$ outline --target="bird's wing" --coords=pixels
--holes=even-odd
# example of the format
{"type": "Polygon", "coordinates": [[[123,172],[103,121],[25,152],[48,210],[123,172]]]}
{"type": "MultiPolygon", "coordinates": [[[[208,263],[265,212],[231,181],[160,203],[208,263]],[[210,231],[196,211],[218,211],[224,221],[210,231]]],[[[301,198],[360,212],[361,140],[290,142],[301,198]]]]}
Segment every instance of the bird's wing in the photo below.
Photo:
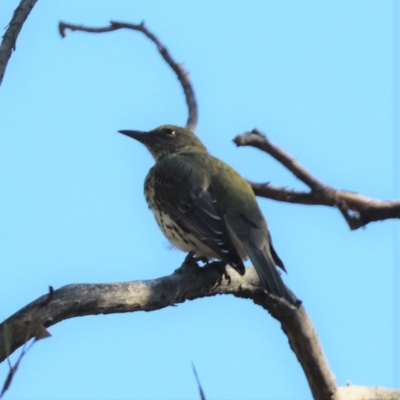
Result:
{"type": "Polygon", "coordinates": [[[244,265],[233,244],[229,234],[229,230],[224,219],[224,213],[218,208],[218,204],[213,195],[213,190],[209,180],[200,168],[196,168],[183,157],[176,156],[157,163],[152,172],[154,183],[155,200],[160,207],[184,230],[191,233],[208,247],[222,260],[234,267],[240,274],[244,275],[244,265]]]}
{"type": "Polygon", "coordinates": [[[237,237],[245,249],[257,272],[264,288],[270,293],[284,298],[292,304],[298,307],[299,301],[291,291],[287,288],[282,279],[279,272],[276,267],[276,264],[282,267],[284,266],[270,243],[270,235],[267,226],[262,224],[256,225],[244,215],[236,213],[229,213],[225,216],[228,225],[237,237]]]}

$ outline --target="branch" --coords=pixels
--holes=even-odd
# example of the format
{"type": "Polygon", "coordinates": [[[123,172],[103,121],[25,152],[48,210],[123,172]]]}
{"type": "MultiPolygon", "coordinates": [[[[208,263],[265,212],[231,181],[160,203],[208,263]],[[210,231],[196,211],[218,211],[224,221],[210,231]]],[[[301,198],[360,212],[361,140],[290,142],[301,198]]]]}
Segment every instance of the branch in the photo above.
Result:
{"type": "Polygon", "coordinates": [[[339,387],[332,399],[333,400],[395,400],[400,398],[400,390],[389,389],[380,387],[373,387],[351,386],[346,386],[344,387],[339,387]]]}
{"type": "Polygon", "coordinates": [[[354,230],[364,226],[371,222],[394,218],[400,218],[400,201],[381,201],[359,195],[355,193],[335,189],[324,184],[318,180],[291,156],[273,144],[257,129],[253,129],[253,131],[238,136],[233,139],[234,143],[238,146],[250,146],[255,147],[269,154],[278,161],[309,187],[311,190],[306,192],[291,190],[281,187],[272,186],[268,183],[260,184],[250,182],[256,195],[280,201],[308,205],[323,205],[338,208],[348,224],[350,229],[354,230]]]}
{"type": "Polygon", "coordinates": [[[21,30],[23,25],[32,9],[38,0],[21,0],[19,5],[14,12],[13,16],[7,28],[5,33],[2,38],[2,42],[0,46],[0,85],[2,83],[7,65],[12,53],[16,48],[16,44],[17,38],[21,30]]]}
{"type": "MultiPolygon", "coordinates": [[[[153,311],[194,299],[222,294],[231,294],[240,298],[250,299],[265,309],[279,322],[288,339],[289,343],[304,371],[314,398],[318,400],[342,400],[346,398],[343,393],[351,389],[345,388],[337,388],[333,374],[330,370],[314,328],[303,306],[296,309],[284,301],[267,294],[260,289],[258,276],[253,268],[247,268],[243,277],[229,267],[230,279],[222,279],[219,269],[211,267],[190,268],[159,279],[110,284],[75,284],[64,286],[38,298],[0,324],[0,362],[26,342],[27,330],[22,327],[31,325],[49,327],[67,319],[80,316],[141,311],[153,311]],[[6,344],[4,332],[6,331],[5,326],[15,326],[11,343],[6,344]]],[[[29,338],[35,336],[32,329],[29,338]]],[[[374,390],[362,387],[362,391],[374,390]]],[[[374,398],[371,394],[366,400],[374,398]]],[[[380,389],[386,392],[390,389],[380,389]]]]}
{"type": "Polygon", "coordinates": [[[121,29],[129,29],[141,32],[156,45],[159,52],[165,61],[175,73],[183,89],[188,109],[188,119],[186,125],[187,128],[194,132],[196,128],[198,120],[198,109],[193,87],[192,87],[188,73],[185,69],[182,64],[176,63],[169,53],[167,49],[156,36],[145,27],[144,22],[137,24],[123,23],[125,22],[110,21],[110,25],[108,27],[94,28],[87,27],[80,25],[76,25],[63,22],[59,22],[59,31],[61,36],[65,39],[67,30],[88,32],[89,33],[102,33],[109,32],[121,29]]]}
{"type": "MultiPolygon", "coordinates": [[[[66,319],[80,316],[139,311],[153,311],[190,300],[220,294],[232,294],[238,297],[251,299],[268,311],[281,322],[282,328],[288,337],[291,346],[304,370],[315,398],[322,399],[334,391],[336,386],[314,329],[303,307],[295,309],[283,301],[268,295],[260,289],[258,277],[253,268],[247,269],[244,278],[229,268],[230,280],[221,278],[221,272],[216,268],[208,268],[191,268],[159,279],[110,284],[77,284],[65,286],[37,299],[14,314],[0,325],[0,361],[4,360],[7,355],[4,333],[4,325],[21,327],[26,325],[26,321],[34,321],[37,326],[49,327],[66,319]]],[[[10,354],[26,342],[26,329],[15,329],[12,342],[7,345],[10,354]]]]}

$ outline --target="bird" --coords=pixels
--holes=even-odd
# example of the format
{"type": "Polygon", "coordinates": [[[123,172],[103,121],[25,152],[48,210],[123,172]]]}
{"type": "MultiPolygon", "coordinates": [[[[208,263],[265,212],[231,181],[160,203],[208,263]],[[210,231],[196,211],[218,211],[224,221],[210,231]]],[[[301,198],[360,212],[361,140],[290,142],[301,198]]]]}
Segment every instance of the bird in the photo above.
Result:
{"type": "Polygon", "coordinates": [[[258,275],[262,289],[269,294],[285,300],[292,306],[298,307],[301,303],[284,283],[277,267],[286,271],[283,263],[277,254],[273,246],[270,232],[250,184],[234,169],[209,153],[201,141],[191,130],[173,125],[162,125],[150,131],[120,130],[119,132],[142,143],[150,152],[156,162],[145,177],[144,190],[145,198],[162,232],[172,245],[187,253],[189,257],[197,257],[203,260],[219,260],[231,266],[241,275],[245,275],[245,267],[243,261],[249,258],[253,264],[258,275]]]}

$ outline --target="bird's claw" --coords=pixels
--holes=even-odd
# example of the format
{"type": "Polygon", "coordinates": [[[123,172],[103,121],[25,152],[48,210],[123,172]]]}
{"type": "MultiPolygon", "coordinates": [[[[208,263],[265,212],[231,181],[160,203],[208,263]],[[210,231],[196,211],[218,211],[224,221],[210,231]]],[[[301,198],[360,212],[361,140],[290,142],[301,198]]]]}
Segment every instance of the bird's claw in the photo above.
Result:
{"type": "Polygon", "coordinates": [[[225,279],[228,281],[227,285],[229,286],[231,282],[231,278],[226,269],[227,263],[223,261],[215,261],[211,263],[207,263],[207,266],[205,267],[216,269],[219,271],[220,275],[220,277],[218,279],[218,285],[220,285],[221,284],[223,279],[225,279]]]}
{"type": "Polygon", "coordinates": [[[198,264],[199,261],[206,263],[207,266],[208,264],[208,259],[204,257],[198,257],[194,256],[195,252],[192,251],[187,254],[182,264],[179,268],[174,271],[177,273],[184,273],[185,271],[186,270],[196,268],[200,268],[198,264]]]}
{"type": "Polygon", "coordinates": [[[187,254],[182,264],[179,268],[175,270],[175,272],[181,274],[189,271],[195,269],[202,268],[198,264],[198,262],[202,262],[205,264],[203,268],[210,268],[219,270],[220,275],[218,279],[218,284],[219,286],[224,278],[228,281],[227,285],[229,286],[231,283],[231,278],[226,269],[227,264],[223,261],[215,261],[211,262],[205,257],[195,256],[195,252],[192,251],[187,254]]]}

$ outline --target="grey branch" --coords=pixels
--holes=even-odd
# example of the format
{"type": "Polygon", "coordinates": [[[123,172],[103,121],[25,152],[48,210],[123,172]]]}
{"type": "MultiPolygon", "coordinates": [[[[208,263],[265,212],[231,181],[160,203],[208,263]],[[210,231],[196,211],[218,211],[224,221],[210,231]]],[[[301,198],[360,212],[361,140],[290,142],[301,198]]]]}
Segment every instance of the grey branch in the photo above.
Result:
{"type": "MultiPolygon", "coordinates": [[[[229,268],[230,280],[222,279],[220,271],[216,268],[207,268],[191,268],[179,273],[153,280],[111,284],[84,284],[68,285],[44,295],[23,308],[4,322],[10,326],[24,326],[25,321],[34,321],[35,325],[48,327],[69,318],[88,315],[142,311],[153,311],[189,300],[220,294],[232,294],[238,297],[251,299],[271,313],[273,317],[279,320],[293,350],[302,365],[315,397],[322,400],[335,391],[335,382],[328,366],[314,329],[303,307],[295,309],[285,303],[264,293],[258,286],[258,277],[253,268],[247,269],[244,278],[237,274],[233,269],[229,268]]],[[[26,329],[15,330],[10,352],[14,351],[26,341],[26,329]]],[[[6,347],[3,336],[3,329],[0,325],[0,361],[6,357],[6,347]]]]}
{"type": "MultiPolygon", "coordinates": [[[[23,345],[26,340],[26,331],[23,327],[33,323],[37,326],[49,327],[64,320],[78,316],[156,310],[194,299],[221,294],[231,294],[237,297],[249,299],[262,307],[281,323],[282,328],[288,338],[289,343],[304,371],[314,398],[318,400],[343,400],[342,391],[348,388],[337,388],[334,377],[330,370],[314,328],[303,306],[296,309],[290,306],[285,302],[268,295],[260,289],[257,274],[253,268],[247,268],[243,278],[228,266],[230,280],[222,278],[218,268],[208,268],[191,268],[159,279],[110,284],[77,284],[67,285],[42,296],[15,313],[0,325],[0,362],[7,358],[4,334],[4,324],[20,328],[14,330],[12,343],[8,345],[11,353],[23,345]]],[[[361,388],[364,392],[372,389],[374,394],[376,389],[361,388]]],[[[366,399],[378,398],[371,395],[366,399]]],[[[400,392],[395,392],[399,397],[400,392]]]]}
{"type": "Polygon", "coordinates": [[[14,12],[13,16],[10,22],[7,27],[5,32],[2,38],[2,42],[0,46],[0,85],[2,83],[9,59],[10,59],[13,51],[15,50],[17,38],[21,30],[23,25],[32,9],[37,1],[38,0],[21,0],[19,5],[14,12]]]}
{"type": "Polygon", "coordinates": [[[124,22],[110,21],[110,25],[106,27],[94,28],[62,22],[59,23],[59,29],[60,35],[64,38],[68,29],[74,31],[79,31],[91,33],[102,33],[109,32],[121,29],[129,29],[141,32],[150,40],[155,43],[159,52],[168,65],[175,73],[183,89],[183,90],[188,108],[188,119],[186,125],[187,128],[194,132],[196,128],[198,119],[198,109],[193,87],[190,81],[189,75],[185,68],[174,60],[166,48],[156,36],[145,27],[144,22],[137,24],[126,23],[124,22]]]}
{"type": "Polygon", "coordinates": [[[333,396],[332,400],[400,400],[400,391],[392,389],[388,389],[380,387],[373,387],[351,386],[339,387],[333,396]]]}
{"type": "Polygon", "coordinates": [[[267,183],[262,184],[258,183],[250,182],[256,195],[280,201],[309,205],[323,205],[338,208],[348,224],[350,229],[354,230],[364,226],[371,222],[394,218],[400,218],[400,201],[380,201],[350,192],[341,190],[337,190],[324,184],[318,180],[310,173],[295,159],[278,147],[274,145],[259,130],[255,129],[253,131],[237,136],[233,140],[237,146],[250,146],[255,147],[269,154],[278,161],[309,187],[311,190],[306,192],[291,190],[281,187],[272,186],[267,183]]]}

